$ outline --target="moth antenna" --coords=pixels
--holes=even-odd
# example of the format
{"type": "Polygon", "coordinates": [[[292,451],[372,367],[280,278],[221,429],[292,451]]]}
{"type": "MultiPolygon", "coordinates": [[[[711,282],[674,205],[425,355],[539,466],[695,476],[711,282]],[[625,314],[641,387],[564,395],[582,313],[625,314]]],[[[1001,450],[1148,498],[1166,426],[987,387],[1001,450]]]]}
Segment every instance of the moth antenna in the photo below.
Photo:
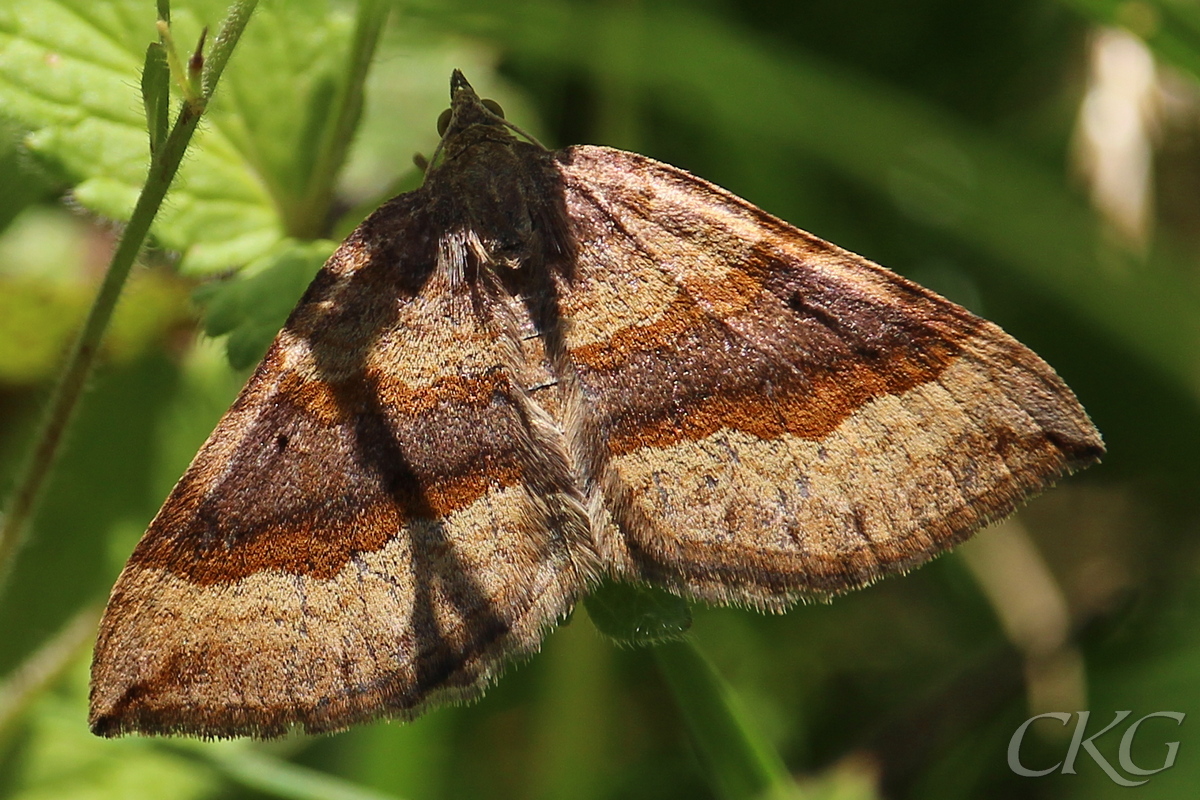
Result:
{"type": "Polygon", "coordinates": [[[536,138],[504,117],[495,113],[490,109],[485,106],[485,109],[489,115],[500,122],[500,123],[539,148],[545,152],[550,150],[536,138]]]}
{"type": "Polygon", "coordinates": [[[524,138],[542,150],[549,152],[550,149],[544,145],[536,138],[518,126],[506,120],[502,120],[505,125],[524,138]]]}
{"type": "Polygon", "coordinates": [[[436,164],[439,156],[444,148],[445,136],[439,142],[428,162],[428,165],[436,164]]]}
{"type": "MultiPolygon", "coordinates": [[[[483,105],[483,107],[486,113],[506,127],[510,129],[542,150],[549,152],[549,148],[544,145],[535,137],[502,116],[495,113],[483,105]]],[[[433,164],[437,162],[437,159],[441,152],[445,141],[445,136],[439,141],[438,145],[428,163],[433,164]]]]}

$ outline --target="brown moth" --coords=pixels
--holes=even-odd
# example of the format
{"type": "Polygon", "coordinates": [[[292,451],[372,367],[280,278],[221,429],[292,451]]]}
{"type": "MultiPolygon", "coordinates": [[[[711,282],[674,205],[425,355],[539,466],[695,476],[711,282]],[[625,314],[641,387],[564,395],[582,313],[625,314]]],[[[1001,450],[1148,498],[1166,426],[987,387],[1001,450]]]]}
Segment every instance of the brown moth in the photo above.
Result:
{"type": "Polygon", "coordinates": [[[591,145],[550,151],[526,141],[455,72],[440,146],[421,188],[387,202],[347,238],[321,270],[249,381],[151,523],[112,591],[94,654],[90,725],[97,734],[281,735],[293,726],[320,733],[382,716],[413,717],[435,701],[476,697],[508,658],[536,651],[544,635],[602,577],[656,585],[689,598],[780,611],[804,597],[833,595],[914,568],[1103,454],[1102,439],[1073,395],[1049,366],[995,325],[879,266],[791,226],[710,183],[641,155],[591,145]]]}

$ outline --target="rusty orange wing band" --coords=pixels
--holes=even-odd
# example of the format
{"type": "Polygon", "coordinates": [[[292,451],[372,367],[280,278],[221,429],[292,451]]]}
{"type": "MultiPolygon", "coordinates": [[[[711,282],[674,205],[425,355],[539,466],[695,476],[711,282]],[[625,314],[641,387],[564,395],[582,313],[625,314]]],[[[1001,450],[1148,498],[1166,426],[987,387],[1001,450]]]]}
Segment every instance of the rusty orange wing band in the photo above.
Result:
{"type": "Polygon", "coordinates": [[[181,732],[208,736],[279,735],[293,723],[315,733],[384,714],[413,715],[432,698],[469,696],[479,690],[502,657],[535,649],[545,628],[570,608],[583,586],[568,539],[587,525],[553,442],[533,434],[510,368],[509,344],[480,283],[451,282],[453,266],[440,261],[425,198],[418,192],[387,204],[346,241],[322,271],[240,396],[205,444],[140,542],[114,589],[96,647],[91,724],[99,734],[181,732]]]}
{"type": "Polygon", "coordinates": [[[882,575],[911,568],[1000,517],[1065,474],[1093,463],[1104,452],[1101,439],[1072,393],[1042,360],[990,322],[860,257],[798,230],[704,180],[644,156],[583,145],[557,154],[579,256],[561,291],[563,316],[570,320],[566,342],[589,417],[587,438],[597,443],[589,469],[607,515],[606,553],[615,572],[711,600],[780,609],[804,594],[828,594],[863,585],[882,575]]]}

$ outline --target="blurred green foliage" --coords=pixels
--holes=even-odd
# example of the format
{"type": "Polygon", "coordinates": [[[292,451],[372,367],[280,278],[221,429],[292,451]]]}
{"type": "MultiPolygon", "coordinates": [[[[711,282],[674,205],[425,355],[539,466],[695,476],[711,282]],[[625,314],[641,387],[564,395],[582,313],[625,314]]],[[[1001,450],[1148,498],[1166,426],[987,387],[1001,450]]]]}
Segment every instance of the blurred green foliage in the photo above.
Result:
{"type": "MultiPolygon", "coordinates": [[[[856,0],[577,0],[396,0],[365,84],[365,106],[353,136],[340,132],[336,110],[354,77],[356,5],[332,0],[262,2],[153,231],[154,244],[126,290],[97,375],[0,606],[0,682],[84,607],[102,599],[134,542],[334,243],[386,196],[419,183],[411,154],[432,152],[451,68],[459,67],[514,120],[550,145],[596,142],[638,150],[712,179],[787,220],[915,278],[997,321],[1052,362],[1088,407],[1111,447],[1107,461],[1030,504],[1019,516],[1062,592],[1094,717],[1200,709],[1200,585],[1195,534],[1200,526],[1200,291],[1195,264],[1200,248],[1200,10],[1176,0],[856,0]],[[1127,242],[1092,205],[1071,164],[1097,30],[1121,25],[1148,43],[1179,113],[1155,135],[1156,216],[1148,244],[1127,242]]],[[[373,724],[320,740],[214,744],[95,740],[84,728],[86,680],[83,656],[0,740],[0,798],[204,797],[609,798],[710,797],[704,737],[691,734],[651,648],[613,648],[580,609],[529,663],[511,669],[478,705],[439,709],[410,724],[373,724]]],[[[1141,765],[1161,763],[1164,741],[1181,741],[1176,766],[1133,791],[1119,787],[1083,755],[1074,774],[1022,779],[1005,762],[1009,737],[1030,712],[1031,662],[962,558],[949,556],[909,576],[781,616],[696,607],[690,636],[727,684],[739,713],[798,779],[802,797],[1011,798],[1193,797],[1200,777],[1200,719],[1146,728],[1132,754],[1141,765]]],[[[68,338],[80,322],[112,243],[112,222],[127,219],[149,159],[139,80],[147,45],[156,39],[152,7],[139,0],[0,0],[0,488],[7,494],[68,338]]],[[[181,48],[223,17],[223,0],[174,3],[172,25],[181,48]]],[[[1062,758],[1067,742],[1052,724],[1027,736],[1024,762],[1047,766],[1062,758]]],[[[604,607],[627,602],[610,594],[588,607],[607,633],[604,607]]],[[[1119,733],[1098,742],[1115,765],[1119,733]]]]}

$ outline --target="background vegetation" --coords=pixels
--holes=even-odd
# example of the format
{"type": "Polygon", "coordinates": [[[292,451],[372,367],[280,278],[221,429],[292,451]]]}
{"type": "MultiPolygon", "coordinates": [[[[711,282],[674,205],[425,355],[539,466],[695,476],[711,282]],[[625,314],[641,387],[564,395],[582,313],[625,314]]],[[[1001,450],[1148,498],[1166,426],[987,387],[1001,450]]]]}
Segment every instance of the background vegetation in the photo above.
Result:
{"type": "MultiPolygon", "coordinates": [[[[1110,456],[953,554],[903,578],[774,618],[739,610],[695,608],[692,639],[730,685],[745,724],[781,756],[805,797],[1103,798],[1129,791],[1156,798],[1193,797],[1200,778],[1200,718],[1146,723],[1133,751],[1137,764],[1161,765],[1165,741],[1180,741],[1176,767],[1124,790],[1082,753],[1073,775],[1015,777],[1004,758],[1011,733],[1032,713],[1091,709],[1101,728],[1115,712],[1200,711],[1200,575],[1195,534],[1200,516],[1200,295],[1196,263],[1200,240],[1200,6],[1185,0],[908,0],[625,0],[403,1],[263,0],[237,48],[119,305],[87,396],[0,598],[0,796],[21,798],[390,797],[634,798],[739,796],[707,778],[713,767],[662,678],[680,650],[612,647],[580,612],[474,706],[439,709],[410,725],[379,724],[312,741],[206,743],[95,739],[85,730],[86,666],[96,611],[133,544],[333,244],[384,197],[418,184],[412,153],[432,153],[451,68],[459,67],[514,120],[552,146],[591,141],[641,151],[720,183],[781,217],[906,274],[995,320],[1051,362],[1080,396],[1108,440],[1110,456]]],[[[158,39],[153,5],[133,0],[0,0],[0,488],[16,487],[49,391],[145,177],[150,157],[139,82],[147,44],[158,39]]],[[[185,52],[226,14],[224,0],[193,0],[172,7],[173,36],[185,52]]],[[[1026,740],[1025,763],[1046,767],[1062,758],[1072,729],[1044,719],[1026,740]]],[[[1114,766],[1119,732],[1098,741],[1114,766]]]]}

